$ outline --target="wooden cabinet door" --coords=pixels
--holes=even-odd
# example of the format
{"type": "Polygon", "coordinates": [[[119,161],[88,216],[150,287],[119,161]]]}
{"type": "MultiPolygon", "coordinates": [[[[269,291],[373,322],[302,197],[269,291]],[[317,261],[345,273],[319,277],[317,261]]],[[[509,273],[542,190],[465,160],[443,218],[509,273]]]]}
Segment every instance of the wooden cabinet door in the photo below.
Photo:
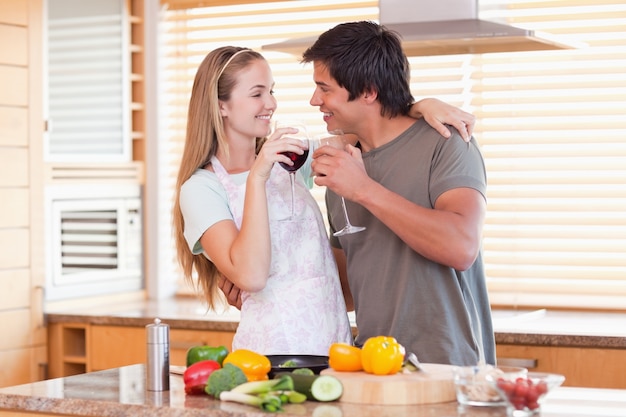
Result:
{"type": "Polygon", "coordinates": [[[147,352],[145,327],[110,326],[92,325],[90,334],[88,362],[88,372],[96,371],[134,364],[141,363],[146,363],[147,352]]]}
{"type": "Polygon", "coordinates": [[[186,354],[188,349],[193,346],[203,345],[212,346],[224,346],[231,350],[233,336],[235,332],[213,331],[190,330],[170,329],[170,364],[175,365],[182,366],[186,364],[186,354]]]}
{"type": "Polygon", "coordinates": [[[529,371],[548,372],[563,374],[566,378],[564,386],[590,387],[597,388],[626,388],[626,349],[611,349],[539,346],[513,345],[497,345],[497,357],[499,362],[506,364],[507,359],[524,359],[536,362],[536,368],[529,368],[529,371]]]}
{"type": "MultiPolygon", "coordinates": [[[[90,339],[88,371],[95,371],[128,365],[139,363],[146,363],[147,354],[146,341],[146,332],[144,327],[106,326],[92,325],[90,339]]],[[[219,346],[224,344],[230,351],[234,332],[227,332],[174,329],[170,329],[170,365],[184,366],[186,362],[186,354],[188,349],[193,346],[200,345],[219,346]]]]}

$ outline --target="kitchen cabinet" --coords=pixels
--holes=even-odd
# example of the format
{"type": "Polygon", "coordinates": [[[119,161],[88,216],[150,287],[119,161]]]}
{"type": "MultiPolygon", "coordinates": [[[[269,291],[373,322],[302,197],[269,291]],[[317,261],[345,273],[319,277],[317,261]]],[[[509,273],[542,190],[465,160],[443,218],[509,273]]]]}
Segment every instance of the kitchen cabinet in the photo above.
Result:
{"type": "MultiPolygon", "coordinates": [[[[144,328],[117,326],[107,326],[93,325],[91,329],[91,347],[89,364],[92,371],[108,369],[133,364],[146,362],[146,333],[144,328]]],[[[225,345],[230,349],[234,333],[176,329],[170,329],[170,365],[185,365],[187,351],[190,347],[198,345],[208,345],[212,346],[225,345]]]]}
{"type": "Polygon", "coordinates": [[[570,386],[604,388],[626,388],[626,349],[572,347],[524,345],[516,345],[498,344],[496,348],[498,361],[501,365],[509,364],[514,365],[518,364],[527,367],[529,371],[548,372],[563,374],[566,378],[563,386],[570,386]]]}
{"type": "MultiPolygon", "coordinates": [[[[50,323],[49,328],[49,377],[54,378],[107,369],[134,364],[146,362],[146,338],[145,327],[102,325],[83,323],[50,323]]],[[[214,346],[225,345],[230,349],[234,332],[226,331],[211,331],[170,328],[170,365],[185,365],[187,351],[191,346],[200,345],[207,345],[214,346]]]]}
{"type": "MultiPolygon", "coordinates": [[[[50,323],[48,331],[49,348],[49,377],[53,378],[107,369],[139,363],[145,363],[146,357],[145,326],[104,325],[85,323],[50,323]]],[[[565,386],[605,388],[626,388],[626,350],[620,349],[503,344],[497,344],[497,351],[499,364],[520,364],[532,371],[560,373],[566,376],[565,386]]],[[[235,331],[198,330],[170,328],[170,364],[184,366],[187,348],[195,345],[226,346],[230,349],[235,331]]]]}
{"type": "Polygon", "coordinates": [[[88,372],[87,357],[89,334],[89,325],[78,323],[66,323],[68,324],[57,325],[53,324],[48,326],[48,376],[53,378],[62,375],[73,375],[88,372]]]}

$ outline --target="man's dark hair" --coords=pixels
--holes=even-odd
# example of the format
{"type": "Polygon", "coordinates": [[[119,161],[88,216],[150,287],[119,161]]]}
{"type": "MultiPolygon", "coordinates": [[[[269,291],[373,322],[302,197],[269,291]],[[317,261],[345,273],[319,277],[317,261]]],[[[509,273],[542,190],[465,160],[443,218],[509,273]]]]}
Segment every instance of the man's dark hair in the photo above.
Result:
{"type": "Polygon", "coordinates": [[[376,91],[381,105],[382,116],[391,117],[408,114],[409,108],[414,101],[410,90],[410,69],[407,57],[403,52],[399,35],[374,22],[368,21],[341,23],[320,35],[317,41],[303,53],[302,63],[319,62],[326,66],[330,74],[338,84],[349,92],[349,101],[368,91],[376,91]]]}

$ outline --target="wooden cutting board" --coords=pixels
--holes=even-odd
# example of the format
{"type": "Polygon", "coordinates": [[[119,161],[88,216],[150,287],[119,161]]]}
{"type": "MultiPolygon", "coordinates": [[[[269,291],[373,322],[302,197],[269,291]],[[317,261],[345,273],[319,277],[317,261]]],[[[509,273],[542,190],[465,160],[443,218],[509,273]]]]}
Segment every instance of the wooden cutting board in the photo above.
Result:
{"type": "Polygon", "coordinates": [[[335,371],[330,368],[323,370],[320,374],[336,376],[342,383],[345,390],[339,400],[341,402],[361,404],[400,405],[439,403],[452,401],[456,400],[453,374],[451,365],[432,364],[421,364],[424,370],[415,372],[381,376],[360,372],[341,372],[335,371]]]}

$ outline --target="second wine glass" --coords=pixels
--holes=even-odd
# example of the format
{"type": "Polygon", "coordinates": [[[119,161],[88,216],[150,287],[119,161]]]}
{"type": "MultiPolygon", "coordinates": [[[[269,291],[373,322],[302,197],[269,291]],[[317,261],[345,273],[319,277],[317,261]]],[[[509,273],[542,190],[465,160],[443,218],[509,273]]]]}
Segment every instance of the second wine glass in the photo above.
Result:
{"type": "MultiPolygon", "coordinates": [[[[344,150],[347,143],[343,132],[338,130],[334,130],[327,133],[316,136],[317,146],[321,147],[326,145],[334,147],[334,148],[344,150]]],[[[332,234],[335,236],[341,236],[360,232],[366,229],[366,227],[352,225],[349,218],[344,197],[341,195],[341,203],[346,225],[341,229],[332,234]]]]}
{"type": "Polygon", "coordinates": [[[305,126],[302,122],[282,121],[275,121],[275,128],[281,128],[288,127],[298,129],[298,133],[293,133],[285,134],[284,137],[297,139],[304,143],[307,147],[301,155],[297,153],[288,151],[286,152],[282,152],[282,154],[288,157],[294,164],[290,165],[280,162],[279,165],[289,172],[291,187],[291,214],[288,220],[293,220],[295,217],[295,178],[296,172],[305,162],[308,156],[309,152],[308,146],[309,142],[309,137],[305,126]]]}

